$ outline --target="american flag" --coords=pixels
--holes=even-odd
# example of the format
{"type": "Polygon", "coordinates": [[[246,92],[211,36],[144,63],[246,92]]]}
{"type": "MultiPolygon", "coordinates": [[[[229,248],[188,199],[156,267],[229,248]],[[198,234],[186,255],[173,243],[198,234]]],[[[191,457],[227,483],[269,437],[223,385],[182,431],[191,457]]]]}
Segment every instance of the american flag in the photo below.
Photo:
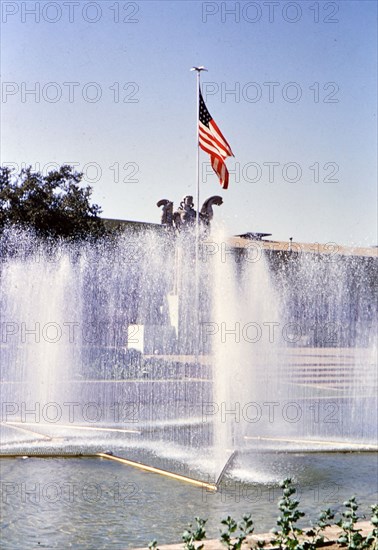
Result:
{"type": "Polygon", "coordinates": [[[227,157],[234,156],[230,146],[222,134],[214,120],[212,118],[206,106],[202,96],[201,90],[199,90],[199,144],[202,149],[209,154],[212,167],[215,172],[218,176],[221,185],[224,190],[228,188],[229,174],[225,162],[224,162],[227,157]]]}

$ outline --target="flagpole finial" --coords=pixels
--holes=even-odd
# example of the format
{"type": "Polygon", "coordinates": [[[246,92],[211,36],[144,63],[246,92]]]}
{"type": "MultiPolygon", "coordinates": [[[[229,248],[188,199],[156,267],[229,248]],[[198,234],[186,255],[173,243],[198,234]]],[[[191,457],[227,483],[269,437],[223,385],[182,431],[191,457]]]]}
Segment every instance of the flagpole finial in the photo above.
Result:
{"type": "Polygon", "coordinates": [[[199,66],[197,67],[193,67],[189,70],[192,71],[197,71],[198,73],[202,71],[208,71],[208,69],[203,66],[199,66]]]}

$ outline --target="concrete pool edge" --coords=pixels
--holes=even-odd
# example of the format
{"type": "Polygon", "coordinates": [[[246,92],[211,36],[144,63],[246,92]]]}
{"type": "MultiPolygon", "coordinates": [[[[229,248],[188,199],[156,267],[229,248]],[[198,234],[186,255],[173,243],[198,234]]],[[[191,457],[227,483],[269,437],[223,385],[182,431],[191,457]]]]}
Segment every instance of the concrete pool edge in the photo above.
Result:
{"type": "MultiPolygon", "coordinates": [[[[327,527],[323,532],[326,539],[322,545],[319,545],[319,548],[328,548],[333,547],[338,548],[342,548],[337,542],[337,540],[342,531],[339,526],[333,525],[331,527],[327,527]]],[[[265,541],[264,549],[265,548],[269,549],[278,548],[269,543],[272,539],[272,533],[268,532],[268,533],[255,534],[247,537],[247,541],[243,544],[243,548],[257,548],[258,542],[261,541],[265,541]]],[[[204,545],[204,550],[224,550],[225,546],[217,539],[209,539],[200,542],[204,545]]],[[[362,521],[355,524],[356,528],[361,530],[361,535],[366,536],[373,528],[372,522],[367,521],[362,521]]],[[[182,542],[179,543],[158,545],[159,550],[182,550],[183,546],[182,542]]],[[[131,550],[149,550],[149,547],[138,547],[131,550]]],[[[305,540],[306,537],[297,537],[301,540],[305,540]]]]}

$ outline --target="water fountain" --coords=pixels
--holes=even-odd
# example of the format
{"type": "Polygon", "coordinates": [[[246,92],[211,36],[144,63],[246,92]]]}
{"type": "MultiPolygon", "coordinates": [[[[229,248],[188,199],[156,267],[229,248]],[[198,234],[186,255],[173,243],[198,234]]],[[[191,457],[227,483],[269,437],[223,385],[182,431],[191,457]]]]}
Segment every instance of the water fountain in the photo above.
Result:
{"type": "Polygon", "coordinates": [[[2,511],[4,536],[11,547],[32,546],[37,540],[54,549],[76,545],[119,548],[144,546],[157,535],[162,542],[173,542],[193,515],[209,517],[208,536],[217,536],[220,517],[251,512],[260,529],[269,529],[274,522],[278,480],[291,474],[296,479],[305,511],[315,518],[320,507],[336,506],[352,494],[362,495],[367,506],[376,499],[372,479],[376,465],[372,453],[327,454],[338,450],[377,450],[377,386],[374,335],[377,323],[372,295],[376,258],[339,255],[333,263],[321,254],[276,249],[274,244],[239,239],[234,247],[216,226],[200,240],[197,269],[191,231],[174,232],[169,224],[143,231],[129,231],[116,238],[94,244],[47,245],[25,231],[6,231],[2,237],[1,296],[2,319],[1,374],[2,511]],[[204,482],[200,488],[126,467],[131,460],[204,482]],[[101,460],[103,450],[127,459],[125,464],[101,460]],[[227,467],[217,494],[212,487],[227,462],[227,467]],[[22,460],[23,455],[55,457],[50,461],[22,460]],[[125,509],[133,521],[125,521],[125,509]]]}
{"type": "Polygon", "coordinates": [[[223,448],[231,439],[237,447],[245,448],[248,443],[253,451],[263,448],[309,451],[351,449],[377,449],[377,344],[376,340],[377,316],[374,304],[374,278],[377,268],[374,258],[340,255],[335,256],[289,251],[274,253],[269,252],[243,261],[239,276],[235,272],[235,266],[218,265],[216,280],[215,314],[217,323],[213,336],[217,370],[214,383],[217,406],[208,412],[216,417],[223,448]],[[226,303],[220,298],[225,295],[231,297],[226,303]]]}
{"type": "Polygon", "coordinates": [[[164,226],[143,232],[127,232],[114,239],[93,244],[62,244],[52,248],[26,232],[12,230],[3,234],[4,260],[2,268],[2,453],[25,453],[48,451],[52,453],[117,450],[131,458],[150,452],[148,459],[160,466],[168,458],[177,470],[187,472],[192,468],[216,475],[234,448],[246,453],[278,446],[283,449],[370,448],[377,442],[375,346],[373,336],[377,321],[372,293],[373,258],[326,257],[315,253],[266,252],[260,247],[258,256],[248,257],[248,249],[232,251],[220,230],[202,234],[196,263],[193,230],[172,231],[172,225],[181,226],[185,216],[174,216],[170,201],[162,201],[164,226]]]}

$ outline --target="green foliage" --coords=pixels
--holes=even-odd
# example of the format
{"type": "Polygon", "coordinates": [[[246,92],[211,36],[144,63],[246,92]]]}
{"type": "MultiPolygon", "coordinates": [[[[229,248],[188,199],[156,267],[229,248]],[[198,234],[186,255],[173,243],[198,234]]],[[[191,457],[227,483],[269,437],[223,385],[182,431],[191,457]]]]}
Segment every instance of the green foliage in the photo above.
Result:
{"type": "Polygon", "coordinates": [[[364,538],[361,534],[359,529],[355,529],[355,525],[358,520],[361,519],[357,514],[358,504],[355,497],[351,497],[348,501],[344,502],[346,509],[342,514],[342,518],[336,524],[342,529],[342,533],[339,537],[337,542],[343,546],[347,547],[350,550],[354,550],[358,548],[363,548],[364,538]]]}
{"type": "Polygon", "coordinates": [[[184,550],[201,550],[204,546],[203,544],[199,545],[195,545],[194,542],[203,541],[206,537],[205,525],[207,521],[198,517],[195,517],[196,524],[196,528],[193,532],[192,528],[192,524],[189,524],[188,529],[182,534],[182,538],[184,542],[184,550]]]}
{"type": "Polygon", "coordinates": [[[334,513],[329,509],[328,509],[321,512],[318,520],[316,524],[310,529],[305,532],[306,539],[305,537],[300,544],[300,548],[304,550],[314,550],[325,543],[325,538],[323,532],[325,528],[331,526],[331,522],[334,518],[334,513]]]}
{"type": "Polygon", "coordinates": [[[277,546],[281,549],[296,550],[314,550],[320,545],[324,543],[323,529],[331,525],[330,521],[334,518],[333,512],[329,509],[322,511],[316,524],[305,532],[296,525],[297,523],[305,514],[299,510],[299,501],[293,498],[297,490],[292,486],[292,480],[289,477],[282,482],[281,487],[283,490],[283,496],[278,505],[281,514],[277,520],[277,525],[280,529],[273,529],[274,537],[270,544],[277,546]]]}
{"type": "Polygon", "coordinates": [[[372,550],[378,550],[378,504],[376,504],[371,506],[372,512],[371,522],[373,526],[373,527],[372,531],[368,534],[365,541],[366,545],[366,547],[372,550]]]}
{"type": "Polygon", "coordinates": [[[298,537],[303,534],[303,531],[296,526],[297,521],[304,516],[303,512],[299,511],[299,501],[293,498],[297,490],[292,485],[292,480],[289,478],[284,480],[280,486],[283,490],[283,496],[278,505],[281,514],[277,519],[277,525],[279,529],[273,529],[274,537],[272,541],[272,545],[291,550],[301,547],[298,537]]]}
{"type": "MultiPolygon", "coordinates": [[[[277,506],[281,513],[277,520],[278,528],[272,529],[273,537],[268,543],[260,539],[257,543],[257,547],[261,549],[267,546],[274,546],[282,550],[315,550],[325,544],[324,529],[330,526],[335,514],[329,509],[322,511],[315,525],[310,529],[304,531],[297,526],[297,522],[306,515],[299,510],[299,501],[294,498],[296,491],[292,484],[292,480],[288,478],[284,480],[280,486],[283,490],[283,495],[277,506]]],[[[350,550],[378,550],[378,504],[371,505],[372,513],[371,522],[373,526],[372,530],[366,537],[362,536],[360,530],[355,528],[357,520],[362,519],[357,515],[358,505],[354,496],[344,503],[346,511],[342,512],[342,518],[336,524],[342,529],[342,533],[337,541],[341,546],[346,547],[350,550]]],[[[222,528],[220,538],[221,543],[226,546],[228,550],[240,550],[247,537],[253,533],[254,529],[253,522],[250,515],[244,515],[239,524],[230,516],[221,521],[222,528]]],[[[196,546],[194,542],[206,540],[205,525],[207,521],[196,517],[196,528],[193,532],[191,523],[182,536],[185,550],[200,550],[204,549],[204,544],[196,546]]],[[[153,540],[148,547],[152,550],[157,550],[157,541],[153,540]]]]}
{"type": "Polygon", "coordinates": [[[83,174],[76,172],[71,166],[63,165],[59,170],[51,171],[45,176],[38,172],[32,172],[31,167],[21,170],[20,174],[16,175],[7,167],[0,167],[0,229],[8,225],[16,225],[33,230],[38,235],[44,237],[59,237],[73,239],[102,236],[107,233],[102,220],[98,217],[101,212],[99,205],[90,203],[92,187],[80,185],[83,174]]]}
{"type": "Polygon", "coordinates": [[[320,545],[324,543],[323,529],[331,525],[330,521],[334,518],[333,512],[329,509],[322,511],[316,524],[310,529],[305,532],[296,525],[297,523],[305,514],[299,510],[299,501],[293,498],[296,492],[291,479],[287,478],[282,482],[281,487],[283,490],[283,496],[278,505],[281,514],[277,520],[277,526],[281,529],[273,528],[274,537],[270,544],[277,546],[281,549],[296,550],[314,550],[320,545]]]}
{"type": "Polygon", "coordinates": [[[243,543],[247,538],[247,536],[253,533],[254,529],[252,520],[250,515],[244,515],[241,522],[237,523],[234,519],[229,516],[225,519],[221,521],[221,524],[225,526],[225,528],[221,533],[220,541],[230,550],[240,550],[243,543]],[[236,533],[237,529],[239,529],[239,534],[236,533]]]}

